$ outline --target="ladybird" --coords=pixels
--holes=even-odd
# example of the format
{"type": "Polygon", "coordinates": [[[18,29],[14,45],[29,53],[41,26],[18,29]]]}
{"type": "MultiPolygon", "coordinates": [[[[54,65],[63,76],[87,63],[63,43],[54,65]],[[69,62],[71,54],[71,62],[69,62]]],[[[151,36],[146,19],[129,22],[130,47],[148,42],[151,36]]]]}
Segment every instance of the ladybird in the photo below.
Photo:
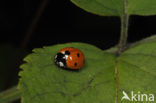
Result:
{"type": "Polygon", "coordinates": [[[58,52],[56,55],[54,60],[56,65],[62,68],[73,70],[78,70],[83,67],[84,63],[84,55],[82,51],[76,48],[71,47],[68,47],[64,48],[59,51],[58,52]]]}

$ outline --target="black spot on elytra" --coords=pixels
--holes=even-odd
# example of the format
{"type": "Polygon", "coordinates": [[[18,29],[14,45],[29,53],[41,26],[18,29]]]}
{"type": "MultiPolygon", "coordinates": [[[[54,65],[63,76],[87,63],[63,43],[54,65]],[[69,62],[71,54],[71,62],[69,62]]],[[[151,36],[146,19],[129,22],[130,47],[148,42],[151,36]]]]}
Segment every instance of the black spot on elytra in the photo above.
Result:
{"type": "Polygon", "coordinates": [[[67,49],[65,52],[66,55],[70,55],[70,53],[67,49]]]}
{"type": "Polygon", "coordinates": [[[77,63],[74,63],[75,68],[77,65],[77,63]]]}
{"type": "Polygon", "coordinates": [[[80,57],[80,55],[81,54],[77,53],[77,57],[80,57]]]}

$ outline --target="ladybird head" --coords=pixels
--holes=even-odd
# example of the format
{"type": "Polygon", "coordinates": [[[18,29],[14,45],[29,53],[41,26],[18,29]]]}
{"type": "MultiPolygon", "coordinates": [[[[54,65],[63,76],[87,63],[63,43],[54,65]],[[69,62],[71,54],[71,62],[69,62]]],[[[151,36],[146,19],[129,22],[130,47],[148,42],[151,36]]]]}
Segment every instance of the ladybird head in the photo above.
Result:
{"type": "Polygon", "coordinates": [[[70,56],[70,52],[67,50],[65,51],[64,51],[57,53],[57,55],[55,57],[55,64],[62,68],[66,68],[66,61],[68,57],[69,54],[70,56]]]}

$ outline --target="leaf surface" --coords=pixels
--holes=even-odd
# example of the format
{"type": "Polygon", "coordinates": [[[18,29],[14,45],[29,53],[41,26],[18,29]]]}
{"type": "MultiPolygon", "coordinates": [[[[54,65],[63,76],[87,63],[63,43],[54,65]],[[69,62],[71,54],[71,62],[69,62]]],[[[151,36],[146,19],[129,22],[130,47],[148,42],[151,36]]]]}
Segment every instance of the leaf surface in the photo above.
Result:
{"type": "MultiPolygon", "coordinates": [[[[154,37],[148,39],[144,40],[138,44],[133,46],[129,49],[124,52],[118,57],[116,58],[114,54],[103,51],[91,45],[82,43],[75,43],[63,44],[41,48],[42,49],[34,49],[34,53],[27,56],[24,60],[28,63],[22,65],[23,71],[20,72],[21,79],[19,83],[19,87],[22,92],[22,103],[66,103],[137,103],[137,101],[121,100],[123,96],[123,91],[131,98],[132,90],[136,94],[147,94],[149,100],[149,94],[156,95],[156,62],[155,64],[156,58],[156,40],[154,40],[154,37]],[[81,49],[85,55],[85,64],[83,68],[79,71],[70,71],[62,69],[58,67],[54,64],[54,57],[58,51],[65,47],[73,47],[81,49]]],[[[138,97],[135,98],[138,100],[138,97]]],[[[152,103],[156,103],[155,101],[152,103]]]]}
{"type": "Polygon", "coordinates": [[[98,15],[107,16],[122,16],[124,13],[125,10],[128,15],[155,15],[156,13],[156,0],[71,0],[72,2],[81,8],[87,11],[98,15]]]}
{"type": "Polygon", "coordinates": [[[22,75],[22,79],[20,80],[19,87],[22,91],[22,103],[95,103],[99,102],[99,103],[104,101],[108,103],[109,102],[113,102],[115,97],[115,90],[114,69],[114,57],[112,54],[106,53],[99,49],[95,47],[88,44],[78,43],[69,43],[71,44],[58,45],[47,47],[42,48],[44,49],[35,49],[33,54],[31,54],[25,58],[26,64],[22,65],[23,70],[20,74],[21,77],[22,75]],[[79,71],[70,71],[62,69],[58,67],[54,64],[54,57],[58,51],[65,47],[73,47],[78,48],[83,51],[83,52],[85,56],[85,64],[83,68],[79,71]]]}
{"type": "MultiPolygon", "coordinates": [[[[152,41],[145,42],[142,44],[136,46],[124,52],[118,59],[118,65],[117,63],[118,71],[118,75],[119,89],[118,87],[119,93],[119,98],[121,98],[123,96],[122,91],[126,91],[127,94],[131,97],[132,90],[137,95],[136,98],[139,95],[143,94],[147,94],[149,101],[149,94],[151,94],[156,95],[156,39],[154,42],[152,38],[152,41]],[[138,93],[139,92],[141,93],[138,93]]],[[[124,103],[130,103],[126,99],[124,103]]],[[[119,103],[120,103],[121,99],[119,99],[119,103]]],[[[145,102],[145,98],[144,96],[144,100],[145,102]]],[[[156,103],[156,100],[155,102],[152,103],[156,103]]]]}

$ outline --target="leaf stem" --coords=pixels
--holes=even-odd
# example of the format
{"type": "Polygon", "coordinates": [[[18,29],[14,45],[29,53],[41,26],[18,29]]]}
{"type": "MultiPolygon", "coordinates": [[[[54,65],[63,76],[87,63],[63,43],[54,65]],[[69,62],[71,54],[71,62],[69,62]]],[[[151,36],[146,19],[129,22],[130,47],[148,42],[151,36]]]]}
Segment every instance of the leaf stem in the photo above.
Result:
{"type": "Polygon", "coordinates": [[[17,100],[18,98],[19,100],[21,96],[21,92],[17,89],[17,86],[16,86],[14,87],[13,87],[7,90],[0,93],[0,103],[6,103],[17,100]]]}
{"type": "Polygon", "coordinates": [[[49,1],[50,0],[42,0],[42,1],[37,11],[31,24],[30,23],[30,27],[29,27],[27,32],[26,33],[25,37],[22,43],[21,44],[21,49],[25,49],[27,46],[31,38],[31,36],[33,32],[36,27],[38,22],[44,11],[49,1]]]}
{"type": "Polygon", "coordinates": [[[121,17],[121,29],[120,40],[118,46],[119,44],[119,48],[118,52],[119,54],[125,49],[127,41],[128,33],[128,28],[129,20],[129,16],[127,12],[128,4],[128,0],[124,0],[124,12],[122,16],[121,17]]]}

